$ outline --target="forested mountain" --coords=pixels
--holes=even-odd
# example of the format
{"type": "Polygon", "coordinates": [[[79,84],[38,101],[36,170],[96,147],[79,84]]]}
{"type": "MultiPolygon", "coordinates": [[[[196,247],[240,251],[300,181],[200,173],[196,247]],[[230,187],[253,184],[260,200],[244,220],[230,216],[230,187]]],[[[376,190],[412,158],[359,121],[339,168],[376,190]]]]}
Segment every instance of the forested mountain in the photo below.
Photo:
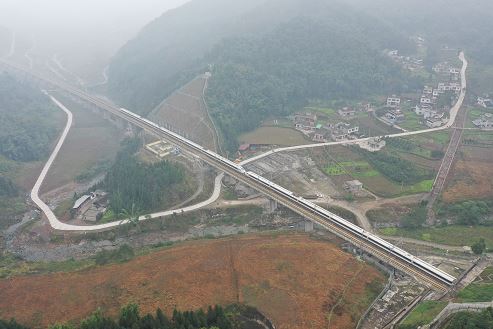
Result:
{"type": "Polygon", "coordinates": [[[22,82],[5,73],[0,72],[0,227],[8,225],[14,216],[24,210],[24,204],[20,198],[22,194],[12,180],[13,172],[24,162],[39,160],[47,155],[51,143],[56,136],[56,112],[48,98],[37,89],[26,82],[22,82]]]}
{"type": "MultiPolygon", "coordinates": [[[[395,47],[402,49],[410,49],[411,45],[406,38],[389,30],[386,25],[345,5],[343,0],[260,0],[242,1],[220,0],[193,0],[187,5],[167,13],[150,24],[133,40],[120,50],[111,63],[109,74],[110,78],[108,87],[110,95],[125,106],[144,114],[157,104],[179,85],[197,73],[202,72],[211,64],[217,64],[230,59],[227,53],[222,55],[221,51],[240,51],[237,38],[246,38],[255,43],[257,48],[269,40],[291,42],[296,43],[284,50],[297,52],[300,56],[292,58],[293,62],[286,65],[291,67],[305,65],[300,60],[305,56],[314,58],[313,49],[320,54],[319,42],[327,46],[330,41],[336,42],[348,36],[356,44],[347,50],[337,44],[331,45],[338,50],[331,51],[331,55],[363,59],[367,59],[369,55],[379,57],[377,50],[395,47]],[[314,24],[325,23],[325,33],[318,33],[307,42],[298,43],[287,34],[296,27],[297,20],[309,24],[304,31],[313,30],[314,24]],[[331,36],[332,27],[338,27],[334,32],[335,36],[331,36]],[[361,50],[365,49],[365,54],[352,53],[361,50]]],[[[339,77],[341,84],[350,84],[346,77],[339,77]]],[[[258,56],[253,61],[258,62],[262,60],[261,54],[254,53],[258,56]]],[[[272,59],[272,55],[266,50],[266,61],[272,59]]],[[[355,72],[359,67],[353,68],[349,67],[349,72],[355,72]]],[[[324,60],[325,64],[331,64],[330,57],[324,60]]],[[[338,65],[341,61],[335,61],[333,65],[338,65]]],[[[376,62],[370,57],[370,63],[376,62]]]]}
{"type": "Polygon", "coordinates": [[[466,49],[469,56],[484,64],[493,64],[493,22],[490,15],[493,11],[493,2],[489,0],[474,0],[470,1],[452,0],[415,0],[411,1],[405,0],[347,0],[352,4],[368,14],[383,20],[395,30],[400,30],[409,35],[421,35],[428,39],[428,45],[441,47],[443,45],[466,49]]]}
{"type": "Polygon", "coordinates": [[[146,112],[159,103],[167,95],[195,73],[195,68],[201,65],[198,61],[217,42],[237,29],[238,17],[265,0],[234,1],[222,0],[194,0],[181,7],[168,12],[145,27],[137,37],[126,44],[116,55],[110,64],[108,89],[109,93],[124,105],[129,107],[137,112],[146,112]]]}
{"type": "Polygon", "coordinates": [[[48,98],[37,89],[27,83],[18,81],[11,76],[5,73],[0,73],[0,155],[12,160],[19,161],[30,161],[37,160],[46,155],[53,137],[56,135],[56,124],[53,119],[56,112],[53,107],[48,98]]]}
{"type": "MultiPolygon", "coordinates": [[[[269,116],[289,114],[303,107],[310,99],[359,99],[372,94],[391,93],[419,89],[419,83],[409,77],[397,66],[382,55],[380,47],[365,38],[363,31],[358,31],[351,25],[344,25],[345,18],[338,15],[338,19],[326,20],[303,17],[297,17],[281,25],[272,32],[259,37],[234,38],[226,40],[216,47],[208,57],[210,63],[214,63],[213,73],[207,96],[209,107],[213,117],[221,129],[228,151],[235,151],[238,134],[255,128],[263,120],[269,116]]],[[[327,17],[331,17],[329,8],[322,6],[316,10],[319,14],[326,8],[327,17]]],[[[379,40],[376,36],[373,40],[379,40]]]]}

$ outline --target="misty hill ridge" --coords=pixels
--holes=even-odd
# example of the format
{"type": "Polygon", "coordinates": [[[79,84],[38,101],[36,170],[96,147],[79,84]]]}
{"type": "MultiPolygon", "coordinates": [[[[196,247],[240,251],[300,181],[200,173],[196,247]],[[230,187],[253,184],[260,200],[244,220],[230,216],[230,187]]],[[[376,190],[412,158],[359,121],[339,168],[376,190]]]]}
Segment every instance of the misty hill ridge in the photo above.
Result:
{"type": "MultiPolygon", "coordinates": [[[[209,64],[220,64],[231,59],[221,51],[230,51],[234,48],[238,37],[253,43],[260,42],[264,36],[276,36],[283,37],[283,28],[287,28],[298,21],[309,23],[322,23],[337,30],[325,29],[325,34],[317,33],[302,44],[295,44],[286,51],[303,51],[307,57],[313,57],[310,51],[320,43],[326,44],[325,38],[335,38],[331,34],[350,38],[356,44],[346,51],[338,45],[332,45],[340,51],[331,51],[342,57],[351,57],[365,47],[365,56],[356,55],[362,60],[382,57],[378,52],[385,48],[397,47],[401,49],[407,49],[411,47],[406,38],[389,30],[385,24],[335,0],[313,0],[308,2],[300,0],[261,0],[241,1],[219,0],[194,0],[184,6],[166,13],[143,29],[140,34],[121,49],[112,61],[109,72],[110,78],[108,87],[110,95],[125,106],[142,113],[148,112],[175,89],[199,72],[206,70],[209,64]]],[[[297,56],[293,65],[303,66],[303,56],[297,56]]],[[[263,61],[259,56],[255,61],[263,61]]],[[[331,61],[324,60],[328,65],[331,61]]]]}

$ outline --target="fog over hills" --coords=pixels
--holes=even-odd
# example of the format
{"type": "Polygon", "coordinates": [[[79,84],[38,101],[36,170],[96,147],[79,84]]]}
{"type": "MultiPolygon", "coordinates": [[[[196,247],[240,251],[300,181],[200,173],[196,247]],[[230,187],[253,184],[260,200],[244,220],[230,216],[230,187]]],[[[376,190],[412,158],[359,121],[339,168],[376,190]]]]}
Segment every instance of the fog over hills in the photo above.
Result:
{"type": "Polygon", "coordinates": [[[96,0],[76,1],[54,0],[1,0],[0,5],[0,24],[11,30],[16,31],[17,37],[24,39],[24,43],[34,46],[37,54],[50,57],[57,53],[67,67],[83,73],[89,62],[103,67],[112,55],[126,42],[134,36],[145,25],[168,10],[186,3],[188,0],[143,0],[139,1],[129,0],[108,0],[100,1],[96,0]]]}
{"type": "MultiPolygon", "coordinates": [[[[293,45],[293,50],[297,46],[303,46],[305,51],[310,54],[310,46],[326,42],[335,36],[353,34],[355,47],[363,47],[370,51],[379,51],[388,47],[398,47],[405,50],[411,47],[406,37],[387,29],[386,25],[346,5],[343,1],[331,0],[318,0],[309,2],[296,0],[278,1],[259,0],[238,2],[223,0],[213,0],[203,1],[195,0],[182,7],[167,13],[147,26],[136,38],[125,45],[117,54],[111,64],[109,90],[111,95],[126,106],[133,107],[144,107],[143,111],[148,110],[161,101],[166,95],[199,71],[206,69],[208,64],[216,63],[215,58],[223,57],[222,51],[215,48],[213,57],[203,58],[217,46],[221,47],[220,41],[230,42],[231,37],[259,38],[273,31],[278,31],[279,36],[283,34],[278,28],[283,24],[289,24],[304,19],[310,22],[319,22],[333,28],[331,33],[325,34],[321,33],[305,44],[293,45]]],[[[223,58],[219,61],[226,62],[232,58],[223,58]]],[[[286,40],[288,46],[293,40],[286,40]]],[[[295,62],[301,66],[304,62],[295,62]]],[[[342,50],[341,56],[346,56],[342,50]]]]}

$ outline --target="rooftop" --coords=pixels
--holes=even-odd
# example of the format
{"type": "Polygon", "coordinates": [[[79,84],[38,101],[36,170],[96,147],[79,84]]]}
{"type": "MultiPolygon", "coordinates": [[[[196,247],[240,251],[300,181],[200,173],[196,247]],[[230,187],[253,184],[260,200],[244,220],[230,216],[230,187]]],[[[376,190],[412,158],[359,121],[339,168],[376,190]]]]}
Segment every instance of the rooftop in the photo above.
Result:
{"type": "Polygon", "coordinates": [[[77,209],[89,199],[92,197],[89,195],[84,195],[75,201],[75,203],[73,207],[73,209],[77,209]]]}

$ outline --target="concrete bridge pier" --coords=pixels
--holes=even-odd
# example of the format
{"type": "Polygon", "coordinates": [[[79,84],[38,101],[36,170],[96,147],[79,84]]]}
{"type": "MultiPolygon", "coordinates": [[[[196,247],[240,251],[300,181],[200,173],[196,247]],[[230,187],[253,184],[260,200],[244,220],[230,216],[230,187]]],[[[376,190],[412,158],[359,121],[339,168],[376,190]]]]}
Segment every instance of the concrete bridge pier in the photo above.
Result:
{"type": "Polygon", "coordinates": [[[269,212],[271,213],[277,210],[278,208],[278,202],[276,200],[270,199],[269,200],[269,212]]]}

